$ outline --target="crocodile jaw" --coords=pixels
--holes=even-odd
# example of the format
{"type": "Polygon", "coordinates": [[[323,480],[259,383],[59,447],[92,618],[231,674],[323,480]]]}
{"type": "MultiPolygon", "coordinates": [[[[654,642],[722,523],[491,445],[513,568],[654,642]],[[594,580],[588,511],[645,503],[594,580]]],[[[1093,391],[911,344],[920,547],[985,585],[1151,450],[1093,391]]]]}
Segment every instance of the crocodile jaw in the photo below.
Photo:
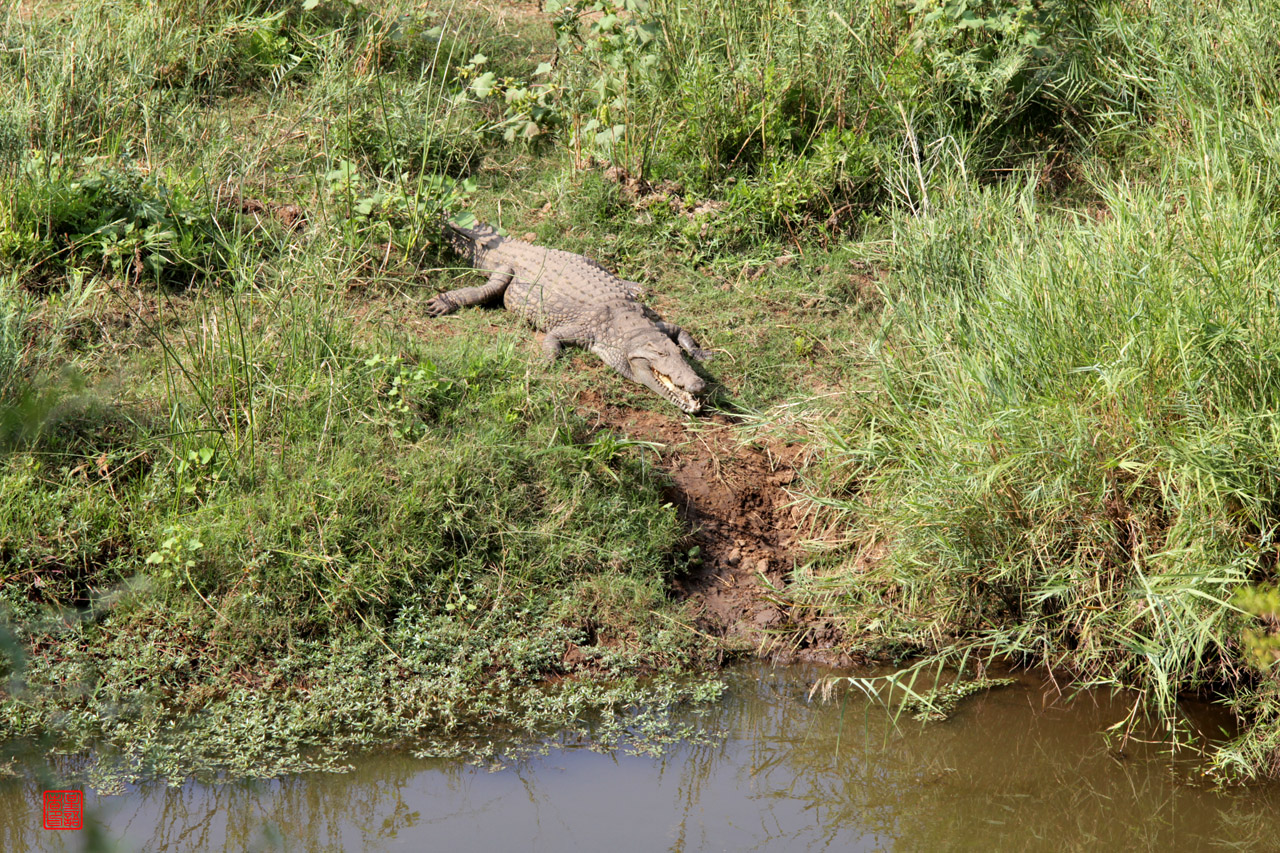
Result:
{"type": "Polygon", "coordinates": [[[683,411],[690,414],[695,414],[701,409],[702,403],[689,392],[675,384],[670,377],[655,369],[651,373],[662,388],[665,396],[683,411]]]}
{"type": "Polygon", "coordinates": [[[635,356],[630,359],[630,377],[644,385],[688,414],[695,414],[701,410],[703,404],[696,396],[705,389],[705,382],[678,355],[659,352],[635,356]]]}

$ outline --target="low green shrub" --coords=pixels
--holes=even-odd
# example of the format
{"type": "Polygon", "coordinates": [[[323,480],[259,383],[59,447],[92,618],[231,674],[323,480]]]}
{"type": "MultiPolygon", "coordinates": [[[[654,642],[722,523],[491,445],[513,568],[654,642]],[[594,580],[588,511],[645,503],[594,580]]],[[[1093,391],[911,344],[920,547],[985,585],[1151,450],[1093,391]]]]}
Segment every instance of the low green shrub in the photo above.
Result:
{"type": "Polygon", "coordinates": [[[56,156],[35,153],[25,158],[8,200],[0,209],[0,270],[43,281],[76,265],[106,271],[121,277],[185,285],[218,265],[220,234],[206,201],[188,195],[180,185],[143,172],[135,163],[111,164],[94,158],[68,163],[56,156]]]}

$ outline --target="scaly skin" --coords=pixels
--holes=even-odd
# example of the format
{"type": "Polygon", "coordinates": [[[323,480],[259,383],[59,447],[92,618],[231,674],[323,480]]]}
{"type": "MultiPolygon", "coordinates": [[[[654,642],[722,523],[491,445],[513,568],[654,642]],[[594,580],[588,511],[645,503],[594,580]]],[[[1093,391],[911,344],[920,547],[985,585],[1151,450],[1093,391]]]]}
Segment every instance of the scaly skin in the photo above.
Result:
{"type": "Polygon", "coordinates": [[[503,237],[486,224],[469,229],[446,222],[445,235],[457,251],[471,260],[472,267],[490,273],[486,284],[438,294],[427,303],[427,313],[439,317],[467,306],[503,299],[504,306],[546,333],[543,348],[549,362],[554,361],[565,343],[588,348],[625,377],[645,385],[687,413],[697,413],[703,404],[698,398],[706,384],[684,360],[681,349],[700,362],[708,357],[686,330],[666,322],[636,300],[641,286],[618,278],[586,257],[503,237]]]}

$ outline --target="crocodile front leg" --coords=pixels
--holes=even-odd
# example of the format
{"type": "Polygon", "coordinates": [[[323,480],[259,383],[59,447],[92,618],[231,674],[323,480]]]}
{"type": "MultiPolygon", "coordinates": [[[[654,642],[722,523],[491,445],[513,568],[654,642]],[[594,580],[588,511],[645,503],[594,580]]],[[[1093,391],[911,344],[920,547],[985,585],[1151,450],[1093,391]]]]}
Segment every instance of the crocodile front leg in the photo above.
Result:
{"type": "Polygon", "coordinates": [[[586,323],[580,322],[563,323],[548,330],[545,335],[542,345],[544,357],[548,365],[554,364],[565,344],[589,347],[594,341],[594,336],[590,332],[586,323]]]}
{"type": "MultiPolygon", "coordinates": [[[[613,311],[607,306],[599,306],[583,317],[566,320],[548,329],[542,344],[544,356],[548,365],[554,363],[565,344],[576,345],[596,352],[601,330],[608,330],[613,320],[613,311]]],[[[630,371],[623,368],[622,372],[630,378],[630,371]]],[[[605,360],[616,368],[611,359],[605,360]]]]}
{"type": "Polygon", "coordinates": [[[427,313],[434,318],[454,312],[460,308],[492,301],[502,296],[512,279],[515,268],[509,266],[503,266],[493,271],[484,285],[462,288],[439,294],[429,300],[426,307],[427,313]]]}
{"type": "Polygon", "coordinates": [[[696,342],[688,332],[678,325],[661,320],[657,320],[656,324],[660,331],[669,337],[694,359],[701,362],[711,359],[711,353],[700,348],[696,342]]]}

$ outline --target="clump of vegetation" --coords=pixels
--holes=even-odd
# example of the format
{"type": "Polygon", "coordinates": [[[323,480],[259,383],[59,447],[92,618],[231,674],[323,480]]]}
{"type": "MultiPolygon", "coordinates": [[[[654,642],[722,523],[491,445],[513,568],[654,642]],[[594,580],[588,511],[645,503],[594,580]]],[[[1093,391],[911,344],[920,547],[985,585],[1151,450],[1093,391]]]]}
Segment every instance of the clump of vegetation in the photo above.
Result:
{"type": "Polygon", "coordinates": [[[957,681],[950,684],[934,687],[917,696],[907,698],[901,704],[901,712],[910,713],[915,720],[922,722],[940,722],[949,718],[955,711],[963,700],[974,694],[1014,684],[1015,680],[1011,678],[995,678],[980,677],[972,680],[957,681]]]}
{"type": "Polygon", "coordinates": [[[117,277],[186,284],[216,268],[219,252],[219,227],[203,200],[192,200],[179,185],[142,173],[135,163],[103,164],[92,158],[81,164],[66,164],[56,157],[50,162],[38,152],[23,159],[13,183],[14,193],[0,211],[0,271],[14,273],[21,281],[45,282],[71,268],[104,269],[117,277]]]}
{"type": "Polygon", "coordinates": [[[1280,657],[1280,639],[1276,634],[1277,622],[1280,618],[1280,593],[1274,585],[1260,586],[1245,586],[1237,590],[1234,601],[1244,612],[1260,619],[1262,624],[1244,629],[1242,639],[1247,656],[1256,669],[1265,675],[1271,673],[1280,657]]]}
{"type": "MultiPolygon", "coordinates": [[[[882,538],[890,552],[873,570],[827,579],[827,590],[863,643],[929,651],[948,659],[967,652],[1012,657],[1071,671],[1082,684],[1136,686],[1146,691],[1152,711],[1176,729],[1179,695],[1215,691],[1249,722],[1244,736],[1215,753],[1223,774],[1249,776],[1274,766],[1276,682],[1256,652],[1266,641],[1248,612],[1266,617],[1265,595],[1235,595],[1275,576],[1276,510],[1276,343],[1275,216],[1269,198],[1268,143],[1243,128],[1271,120],[1260,113],[1226,108],[1214,54],[1221,30],[1169,7],[1147,24],[1116,14],[1108,23],[1156,77],[1143,97],[1151,132],[1166,148],[1157,154],[1139,134],[1129,143],[1144,156],[1128,165],[1088,160],[1077,192],[1093,200],[1076,209],[1054,209],[1035,173],[986,188],[964,179],[958,158],[929,192],[929,215],[894,214],[891,241],[875,247],[877,260],[893,270],[885,285],[888,306],[877,345],[877,393],[858,398],[837,445],[844,481],[859,497],[840,501],[863,544],[882,538]]],[[[1274,38],[1261,19],[1243,14],[1225,26],[1251,98],[1263,103],[1276,95],[1275,81],[1244,70],[1274,38]]]]}
{"type": "MultiPolygon", "coordinates": [[[[0,715],[5,739],[59,730],[62,748],[112,747],[114,772],[179,775],[210,767],[254,774],[339,762],[345,747],[414,736],[484,745],[494,738],[537,735],[551,725],[570,725],[586,710],[625,705],[620,687],[573,690],[576,705],[559,700],[546,679],[580,667],[631,685],[628,702],[649,694],[633,680],[641,673],[690,667],[703,655],[662,592],[679,526],[654,473],[622,445],[599,451],[579,419],[555,413],[551,393],[525,390],[509,354],[465,356],[439,346],[406,362],[376,353],[361,357],[349,343],[333,363],[334,396],[294,405],[287,418],[257,415],[258,456],[242,454],[215,421],[192,422],[168,452],[147,454],[148,436],[124,431],[118,440],[132,460],[108,449],[102,416],[66,423],[82,441],[58,455],[49,430],[26,451],[9,454],[0,477],[0,566],[6,622],[29,653],[0,715]],[[337,420],[367,423],[364,429],[337,431],[337,420]],[[323,747],[322,757],[300,757],[302,748],[323,747]]],[[[290,384],[304,367],[298,360],[273,369],[265,382],[290,384]]]]}

